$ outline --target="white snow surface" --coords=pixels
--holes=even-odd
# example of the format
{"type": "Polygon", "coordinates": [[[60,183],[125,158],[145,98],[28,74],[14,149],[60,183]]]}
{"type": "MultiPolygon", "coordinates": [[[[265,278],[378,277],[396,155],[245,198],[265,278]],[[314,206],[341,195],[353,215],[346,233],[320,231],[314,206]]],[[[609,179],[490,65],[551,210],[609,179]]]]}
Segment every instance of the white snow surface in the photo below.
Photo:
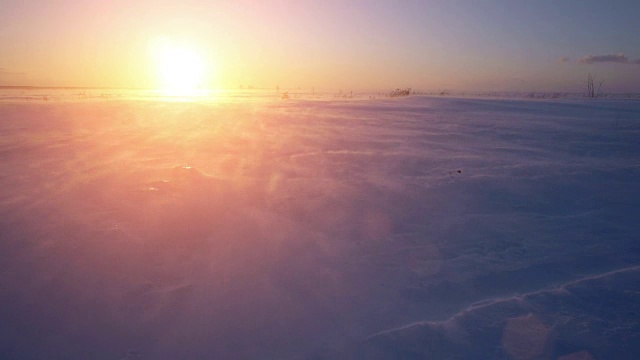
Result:
{"type": "Polygon", "coordinates": [[[541,100],[429,97],[336,99],[329,96],[283,100],[273,97],[193,101],[135,97],[48,95],[5,91],[0,108],[0,359],[398,359],[631,359],[640,352],[640,101],[619,99],[563,99],[541,100]]]}

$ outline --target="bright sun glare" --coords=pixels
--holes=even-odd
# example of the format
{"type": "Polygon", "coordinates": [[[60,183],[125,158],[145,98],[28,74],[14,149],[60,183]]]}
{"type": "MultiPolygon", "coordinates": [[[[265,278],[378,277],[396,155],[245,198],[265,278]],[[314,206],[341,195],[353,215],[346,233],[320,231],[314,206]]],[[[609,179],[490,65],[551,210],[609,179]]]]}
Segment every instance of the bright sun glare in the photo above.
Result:
{"type": "Polygon", "coordinates": [[[191,95],[204,86],[206,82],[210,72],[208,65],[205,61],[204,55],[194,47],[176,43],[166,39],[163,39],[153,44],[152,50],[159,84],[162,90],[170,94],[181,95],[191,95]]]}

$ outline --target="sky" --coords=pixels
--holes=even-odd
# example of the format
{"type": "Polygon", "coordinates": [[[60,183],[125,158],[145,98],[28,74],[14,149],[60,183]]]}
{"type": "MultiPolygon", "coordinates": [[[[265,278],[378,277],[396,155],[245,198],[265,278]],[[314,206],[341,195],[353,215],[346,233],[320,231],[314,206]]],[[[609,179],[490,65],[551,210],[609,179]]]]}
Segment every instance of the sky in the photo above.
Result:
{"type": "Polygon", "coordinates": [[[154,88],[159,86],[157,43],[169,42],[194,52],[207,69],[197,86],[211,88],[236,88],[242,86],[338,90],[385,90],[408,87],[428,91],[582,91],[589,72],[603,83],[602,92],[640,92],[640,1],[543,0],[429,1],[266,0],[262,1],[182,0],[151,1],[25,0],[0,0],[0,85],[154,88]]]}

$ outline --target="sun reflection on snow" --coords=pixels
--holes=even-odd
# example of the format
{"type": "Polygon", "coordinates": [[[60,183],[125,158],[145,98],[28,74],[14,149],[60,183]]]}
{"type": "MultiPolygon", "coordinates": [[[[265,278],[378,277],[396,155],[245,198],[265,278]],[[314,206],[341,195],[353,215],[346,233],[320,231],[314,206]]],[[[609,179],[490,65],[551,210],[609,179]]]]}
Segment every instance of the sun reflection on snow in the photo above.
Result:
{"type": "Polygon", "coordinates": [[[211,90],[197,89],[163,89],[157,91],[157,95],[165,100],[171,101],[182,102],[194,101],[203,100],[209,100],[215,98],[217,94],[217,92],[211,90]]]}

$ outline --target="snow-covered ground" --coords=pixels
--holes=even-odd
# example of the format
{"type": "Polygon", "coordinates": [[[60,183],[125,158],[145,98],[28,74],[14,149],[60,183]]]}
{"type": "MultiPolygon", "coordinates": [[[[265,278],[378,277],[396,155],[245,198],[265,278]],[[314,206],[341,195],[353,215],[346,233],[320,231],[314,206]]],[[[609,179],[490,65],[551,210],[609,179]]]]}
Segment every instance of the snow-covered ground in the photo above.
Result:
{"type": "Polygon", "coordinates": [[[484,99],[416,96],[390,99],[370,95],[347,99],[316,95],[282,101],[276,96],[208,97],[206,101],[178,101],[126,94],[37,93],[5,89],[0,102],[0,350],[1,359],[386,359],[635,359],[640,351],[640,101],[615,99],[484,99]]]}

